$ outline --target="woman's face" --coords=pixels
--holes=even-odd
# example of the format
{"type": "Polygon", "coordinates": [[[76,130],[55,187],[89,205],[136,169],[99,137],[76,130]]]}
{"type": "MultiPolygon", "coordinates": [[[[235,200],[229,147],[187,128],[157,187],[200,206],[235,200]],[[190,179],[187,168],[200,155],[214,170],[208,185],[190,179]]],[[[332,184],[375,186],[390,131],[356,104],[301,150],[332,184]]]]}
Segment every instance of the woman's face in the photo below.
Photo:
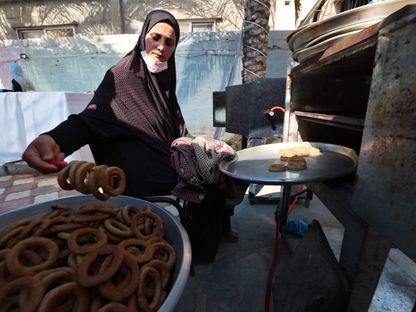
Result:
{"type": "Polygon", "coordinates": [[[175,49],[176,45],[176,37],[175,32],[173,28],[169,23],[161,22],[154,25],[149,32],[145,35],[145,42],[146,52],[149,56],[157,62],[163,62],[168,61],[175,49]]]}

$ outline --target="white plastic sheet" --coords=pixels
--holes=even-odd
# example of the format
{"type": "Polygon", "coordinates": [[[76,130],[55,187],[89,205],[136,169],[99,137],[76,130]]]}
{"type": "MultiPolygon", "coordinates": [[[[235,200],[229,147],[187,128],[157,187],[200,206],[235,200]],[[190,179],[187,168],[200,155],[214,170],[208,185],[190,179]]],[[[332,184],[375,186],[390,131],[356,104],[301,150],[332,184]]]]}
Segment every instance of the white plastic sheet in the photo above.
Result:
{"type": "MultiPolygon", "coordinates": [[[[40,92],[8,92],[4,93],[0,93],[0,165],[8,162],[20,160],[23,152],[28,144],[40,134],[51,129],[67,118],[71,114],[77,113],[83,110],[92,97],[92,93],[41,92],[40,92]]],[[[67,157],[66,162],[74,159],[81,160],[93,161],[89,147],[85,146],[78,151],[67,157]]]]}

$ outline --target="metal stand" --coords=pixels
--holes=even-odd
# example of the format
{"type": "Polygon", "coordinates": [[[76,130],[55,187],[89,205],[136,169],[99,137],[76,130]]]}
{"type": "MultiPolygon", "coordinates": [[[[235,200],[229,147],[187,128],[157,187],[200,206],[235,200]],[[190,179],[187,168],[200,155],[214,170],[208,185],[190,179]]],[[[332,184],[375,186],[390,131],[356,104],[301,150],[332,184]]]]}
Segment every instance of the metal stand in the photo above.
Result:
{"type": "MultiPolygon", "coordinates": [[[[274,203],[279,204],[281,197],[277,197],[259,196],[254,193],[249,191],[248,196],[249,201],[250,205],[253,205],[257,203],[274,203]]],[[[309,189],[305,189],[296,193],[291,193],[290,196],[289,202],[291,202],[298,196],[305,194],[305,196],[299,198],[305,200],[305,207],[308,208],[313,197],[313,192],[309,189]]]]}
{"type": "Polygon", "coordinates": [[[277,217],[280,224],[280,233],[282,240],[288,251],[290,255],[294,252],[288,241],[284,232],[284,228],[286,224],[288,215],[288,211],[291,201],[291,185],[283,185],[282,187],[282,191],[280,199],[278,205],[277,203],[276,211],[277,217]]]}

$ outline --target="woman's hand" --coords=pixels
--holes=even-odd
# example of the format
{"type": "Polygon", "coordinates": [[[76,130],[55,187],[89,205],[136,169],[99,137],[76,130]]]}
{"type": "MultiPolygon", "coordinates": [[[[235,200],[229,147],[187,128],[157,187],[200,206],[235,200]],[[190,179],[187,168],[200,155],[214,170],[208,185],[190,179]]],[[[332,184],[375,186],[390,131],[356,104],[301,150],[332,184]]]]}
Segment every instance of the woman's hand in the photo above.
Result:
{"type": "Polygon", "coordinates": [[[43,173],[49,173],[58,171],[60,169],[58,167],[48,162],[52,160],[63,161],[65,157],[64,153],[61,152],[59,146],[56,142],[51,136],[45,134],[41,135],[30,143],[22,155],[22,159],[27,162],[29,166],[43,173]]]}

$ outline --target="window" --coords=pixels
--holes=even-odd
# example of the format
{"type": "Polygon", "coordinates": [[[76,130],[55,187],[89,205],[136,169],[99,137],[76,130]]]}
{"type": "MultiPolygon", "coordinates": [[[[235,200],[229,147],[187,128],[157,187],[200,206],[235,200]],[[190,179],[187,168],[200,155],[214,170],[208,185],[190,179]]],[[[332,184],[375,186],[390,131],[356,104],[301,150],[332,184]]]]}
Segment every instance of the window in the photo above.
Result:
{"type": "Polygon", "coordinates": [[[56,28],[54,29],[45,29],[46,36],[49,37],[53,38],[56,37],[74,37],[74,29],[72,28],[56,28]]]}
{"type": "Polygon", "coordinates": [[[72,26],[46,27],[40,28],[38,27],[21,29],[17,29],[18,39],[28,39],[46,37],[46,38],[67,37],[74,37],[75,33],[75,27],[71,25],[72,26]]]}
{"type": "Polygon", "coordinates": [[[44,33],[43,30],[35,29],[31,30],[18,30],[18,38],[21,39],[25,39],[40,38],[42,37],[44,33]]]}
{"type": "Polygon", "coordinates": [[[214,27],[215,25],[213,21],[209,21],[205,22],[191,22],[191,32],[210,32],[215,30],[214,27]]]}

